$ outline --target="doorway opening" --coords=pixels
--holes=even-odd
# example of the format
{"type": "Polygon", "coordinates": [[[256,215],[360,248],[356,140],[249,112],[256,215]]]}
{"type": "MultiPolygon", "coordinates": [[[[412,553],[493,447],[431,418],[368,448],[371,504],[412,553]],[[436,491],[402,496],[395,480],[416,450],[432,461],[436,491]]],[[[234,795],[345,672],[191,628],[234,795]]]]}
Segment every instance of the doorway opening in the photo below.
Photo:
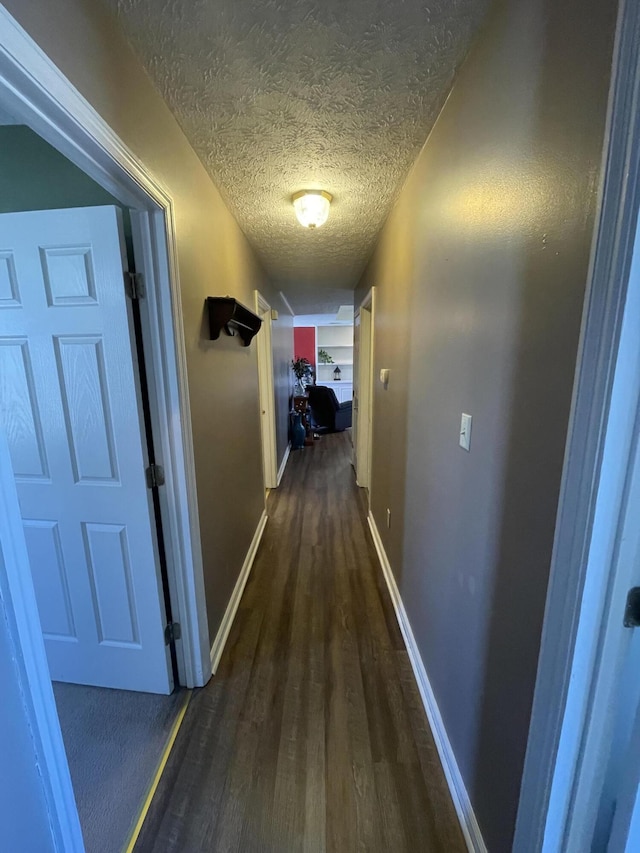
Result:
{"type": "Polygon", "coordinates": [[[619,10],[599,200],[566,450],[537,679],[513,849],[528,851],[637,850],[640,844],[640,694],[638,687],[638,639],[632,612],[626,613],[627,595],[640,584],[640,540],[637,521],[640,493],[640,345],[637,332],[640,321],[640,237],[638,230],[640,196],[640,6],[622,2],[619,10]]]}
{"type": "Polygon", "coordinates": [[[170,696],[178,682],[175,643],[166,645],[163,633],[172,613],[157,485],[149,489],[144,475],[155,462],[149,383],[145,365],[140,306],[123,271],[133,269],[134,254],[129,212],[25,126],[5,118],[0,130],[3,153],[0,222],[3,286],[0,298],[0,424],[8,441],[41,628],[86,849],[121,848],[148,788],[184,696],[170,696]]]}
{"type": "Polygon", "coordinates": [[[640,609],[633,602],[640,599],[640,373],[640,232],[637,228],[608,414],[600,474],[586,565],[586,573],[572,664],[573,676],[568,692],[551,792],[545,837],[568,850],[580,849],[617,851],[638,849],[640,842],[640,687],[637,674],[640,663],[640,609]]]}
{"type": "MultiPolygon", "coordinates": [[[[150,461],[144,435],[153,432],[155,461],[163,467],[165,486],[155,493],[144,484],[144,497],[126,503],[147,515],[147,525],[152,531],[153,572],[148,573],[149,587],[157,602],[153,646],[166,671],[166,694],[173,685],[171,661],[165,645],[165,593],[182,634],[172,627],[179,683],[187,687],[205,684],[210,675],[209,648],[202,574],[180,298],[178,288],[172,200],[14,21],[0,8],[0,22],[12,39],[3,42],[0,58],[0,115],[3,125],[21,126],[65,158],[111,200],[93,200],[94,205],[112,204],[130,214],[129,236],[146,295],[136,312],[125,296],[121,265],[118,296],[126,318],[120,341],[133,367],[144,353],[149,394],[148,405],[141,403],[139,374],[113,371],[103,332],[77,327],[48,330],[53,355],[47,364],[51,379],[31,380],[41,366],[30,357],[30,335],[38,330],[6,329],[4,355],[10,354],[19,369],[11,372],[13,385],[29,403],[37,403],[38,391],[66,397],[58,435],[67,435],[72,482],[87,490],[112,476],[112,487],[130,468],[118,453],[128,442],[117,441],[112,403],[124,407],[122,391],[136,389],[129,407],[131,433],[150,461]],[[159,558],[154,521],[162,520],[168,574],[164,588],[158,571],[159,558]],[[102,412],[102,443],[94,442],[87,424],[100,422],[95,413],[102,412]],[[83,395],[84,406],[71,399],[77,390],[89,388],[92,378],[94,394],[83,395]],[[137,350],[131,328],[136,327],[143,345],[137,350]]],[[[60,726],[69,743],[69,726],[58,718],[27,547],[23,519],[16,492],[14,455],[3,449],[0,476],[0,492],[11,519],[1,530],[5,569],[0,592],[14,643],[21,656],[21,691],[38,755],[38,763],[56,849],[83,851],[84,846],[68,763],[60,726]]],[[[84,584],[94,608],[86,611],[102,629],[100,649],[118,655],[136,647],[143,627],[133,604],[137,602],[129,538],[122,522],[85,519],[74,547],[80,562],[94,562],[84,584]],[[113,577],[102,569],[118,554],[123,571],[115,587],[109,587],[113,577]],[[116,605],[118,594],[129,606],[129,623],[116,605]]],[[[91,264],[92,238],[73,237],[74,252],[64,237],[42,239],[33,258],[51,272],[39,294],[50,315],[62,316],[80,305],[96,308],[101,299],[102,280],[91,264]]],[[[104,731],[98,713],[107,706],[103,698],[83,703],[76,691],[90,692],[103,689],[64,684],[56,697],[76,729],[80,718],[104,731]]],[[[74,562],[60,547],[62,521],[49,512],[31,515],[31,550],[66,556],[64,568],[74,562]]],[[[63,455],[39,431],[38,416],[23,434],[34,461],[39,458],[51,468],[40,471],[41,486],[63,455]]],[[[7,318],[11,301],[20,303],[20,269],[3,245],[2,297],[7,318]]],[[[148,719],[154,715],[143,703],[162,697],[129,691],[129,718],[148,719]]],[[[175,707],[147,730],[161,747],[175,714],[175,707]]],[[[64,584],[57,583],[61,614],[72,614],[64,584]]],[[[97,765],[89,776],[91,790],[99,798],[100,760],[93,758],[97,765]]],[[[93,207],[116,221],[121,214],[114,208],[93,207]]],[[[15,429],[4,426],[2,441],[16,439],[15,429]]],[[[160,688],[138,685],[135,680],[125,685],[130,690],[160,688]]],[[[52,189],[53,175],[48,175],[39,188],[52,189]]],[[[128,813],[126,830],[135,820],[135,808],[128,813]]],[[[108,802],[98,804],[109,820],[108,802]]],[[[58,208],[76,204],[63,197],[58,208]]],[[[47,630],[47,641],[55,639],[56,630],[47,630]]],[[[85,220],[88,208],[78,214],[79,221],[85,220]]],[[[67,631],[68,646],[77,644],[67,631]]],[[[140,746],[139,734],[129,740],[140,746]]],[[[115,778],[127,778],[126,769],[115,778]]]]}
{"type": "Polygon", "coordinates": [[[256,289],[255,296],[255,306],[256,312],[262,321],[262,334],[256,336],[258,374],[263,473],[265,491],[276,488],[278,484],[274,382],[272,338],[272,310],[270,305],[256,289]]]}
{"type": "Polygon", "coordinates": [[[354,319],[354,377],[355,381],[353,415],[353,465],[355,470],[357,484],[369,493],[371,485],[371,467],[373,408],[374,331],[375,288],[372,288],[356,311],[354,319]]]}

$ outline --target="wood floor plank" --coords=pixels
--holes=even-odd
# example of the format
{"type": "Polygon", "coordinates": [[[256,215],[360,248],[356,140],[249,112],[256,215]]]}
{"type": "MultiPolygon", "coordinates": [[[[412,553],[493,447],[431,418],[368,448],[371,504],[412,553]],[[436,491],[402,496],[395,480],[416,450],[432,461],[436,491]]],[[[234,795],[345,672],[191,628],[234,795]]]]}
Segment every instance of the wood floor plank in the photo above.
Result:
{"type": "Polygon", "coordinates": [[[269,493],[269,522],[217,672],[205,689],[196,690],[136,846],[137,853],[218,853],[350,853],[354,851],[460,853],[466,849],[401,635],[368,530],[364,492],[356,486],[351,463],[350,433],[328,435],[304,450],[292,455],[280,488],[269,493]]]}
{"type": "Polygon", "coordinates": [[[398,799],[398,793],[388,761],[380,761],[375,764],[374,770],[382,830],[381,849],[391,851],[399,850],[406,851],[410,849],[408,843],[398,799]]]}

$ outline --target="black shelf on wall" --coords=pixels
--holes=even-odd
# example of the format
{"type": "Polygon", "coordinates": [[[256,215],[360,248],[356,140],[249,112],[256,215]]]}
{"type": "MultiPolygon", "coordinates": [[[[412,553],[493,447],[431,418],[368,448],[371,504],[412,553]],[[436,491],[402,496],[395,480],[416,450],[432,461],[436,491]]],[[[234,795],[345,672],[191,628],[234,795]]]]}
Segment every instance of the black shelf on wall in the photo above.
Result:
{"type": "Polygon", "coordinates": [[[241,338],[243,346],[249,346],[253,338],[261,328],[262,319],[234,298],[228,297],[206,297],[209,320],[210,340],[217,340],[223,329],[228,336],[234,336],[236,331],[241,338]]]}

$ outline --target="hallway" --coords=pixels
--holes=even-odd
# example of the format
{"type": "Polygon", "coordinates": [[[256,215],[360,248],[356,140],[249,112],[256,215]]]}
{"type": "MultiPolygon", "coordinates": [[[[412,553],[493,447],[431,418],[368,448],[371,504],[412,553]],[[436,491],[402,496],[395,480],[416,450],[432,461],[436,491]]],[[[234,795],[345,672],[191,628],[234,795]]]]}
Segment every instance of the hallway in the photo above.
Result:
{"type": "Polygon", "coordinates": [[[364,494],[356,487],[350,460],[350,432],[324,436],[314,447],[292,454],[281,487],[269,496],[267,528],[216,676],[203,689],[195,693],[135,849],[139,851],[228,851],[284,853],[291,851],[462,851],[466,850],[407,655],[367,527],[364,494]]]}

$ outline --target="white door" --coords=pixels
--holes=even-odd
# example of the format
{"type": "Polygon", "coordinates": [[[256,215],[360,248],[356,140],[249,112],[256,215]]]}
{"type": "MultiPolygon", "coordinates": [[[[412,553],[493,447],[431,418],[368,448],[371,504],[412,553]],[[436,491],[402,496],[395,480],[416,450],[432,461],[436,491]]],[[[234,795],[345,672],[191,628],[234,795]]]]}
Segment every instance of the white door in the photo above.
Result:
{"type": "Polygon", "coordinates": [[[358,321],[359,335],[357,377],[358,385],[358,410],[354,444],[357,446],[356,467],[356,478],[359,486],[370,489],[371,443],[372,387],[372,315],[370,307],[362,306],[358,314],[358,321]]]}
{"type": "MultiPolygon", "coordinates": [[[[639,850],[629,839],[638,832],[638,817],[634,812],[640,776],[640,628],[626,611],[628,591],[640,587],[640,340],[640,235],[635,243],[612,382],[606,403],[598,403],[605,431],[594,509],[590,523],[588,547],[582,552],[586,565],[580,608],[563,719],[545,823],[543,851],[570,853],[639,850]]],[[[601,428],[591,427],[593,435],[601,428]]]]}
{"type": "Polygon", "coordinates": [[[602,796],[592,851],[606,850],[610,853],[634,853],[640,849],[640,712],[638,666],[640,662],[640,636],[636,634],[639,628],[634,628],[627,660],[624,667],[620,692],[620,705],[613,735],[612,751],[602,796]],[[607,843],[598,846],[601,839],[607,843]]]}
{"type": "Polygon", "coordinates": [[[146,449],[141,438],[142,421],[136,362],[131,330],[131,307],[125,293],[123,274],[125,265],[119,209],[112,207],[0,214],[0,421],[8,437],[31,568],[52,679],[62,681],[168,694],[173,687],[169,651],[164,642],[164,614],[150,491],[145,484],[146,449]]]}
{"type": "Polygon", "coordinates": [[[626,496],[626,506],[620,520],[617,552],[619,581],[613,588],[611,601],[613,617],[603,640],[603,650],[610,648],[615,652],[605,665],[615,673],[611,694],[602,715],[609,722],[603,726],[606,733],[603,738],[608,754],[604,772],[591,849],[595,853],[606,850],[610,853],[634,853],[640,849],[640,729],[640,629],[637,625],[637,613],[627,612],[627,596],[630,589],[640,590],[640,526],[637,521],[640,514],[640,433],[636,438],[635,461],[631,460],[626,496]],[[629,626],[624,628],[623,613],[629,626]]]}
{"type": "Polygon", "coordinates": [[[277,488],[277,462],[273,363],[271,313],[271,307],[256,290],[256,310],[262,321],[262,326],[256,338],[258,369],[260,414],[264,483],[265,489],[277,488]]]}
{"type": "Polygon", "coordinates": [[[353,343],[353,376],[352,399],[352,464],[356,473],[356,481],[358,473],[358,439],[360,400],[360,346],[361,322],[360,309],[354,314],[353,343]]]}

